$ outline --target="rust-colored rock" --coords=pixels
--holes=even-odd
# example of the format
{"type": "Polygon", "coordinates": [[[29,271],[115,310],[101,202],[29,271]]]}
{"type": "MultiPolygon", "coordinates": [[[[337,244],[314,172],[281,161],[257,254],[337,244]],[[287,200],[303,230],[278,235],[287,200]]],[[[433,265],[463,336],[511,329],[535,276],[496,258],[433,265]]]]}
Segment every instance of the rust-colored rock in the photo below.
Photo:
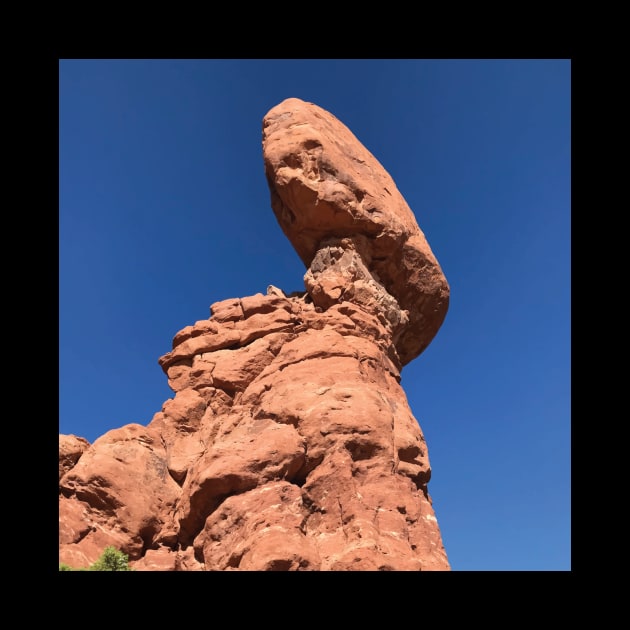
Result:
{"type": "Polygon", "coordinates": [[[88,441],[83,438],[72,435],[59,435],[59,479],[61,480],[62,476],[75,465],[83,453],[90,445],[88,441]]]}
{"type": "Polygon", "coordinates": [[[160,435],[149,427],[131,424],[106,433],[84,452],[74,467],[67,471],[59,481],[60,497],[60,543],[71,555],[61,554],[60,561],[73,566],[75,556],[94,562],[106,546],[111,545],[123,549],[133,557],[138,558],[161,530],[165,516],[173,507],[180,492],[167,467],[167,454],[160,435]],[[74,517],[70,520],[65,518],[66,513],[74,517]]]}
{"type": "Polygon", "coordinates": [[[272,208],[281,227],[306,266],[310,266],[325,239],[362,235],[365,245],[363,256],[364,262],[386,289],[400,304],[400,308],[409,311],[409,323],[395,343],[403,366],[419,355],[435,336],[445,317],[449,301],[449,286],[411,210],[388,173],[347,127],[334,116],[316,105],[291,97],[269,111],[263,120],[263,151],[266,175],[271,192],[272,208]]]}
{"type": "Polygon", "coordinates": [[[76,436],[60,436],[60,562],[83,567],[96,560],[108,544],[127,552],[134,568],[141,571],[442,570],[450,569],[427,489],[431,472],[425,440],[400,385],[400,367],[423,350],[438,329],[448,301],[448,286],[414,218],[384,170],[334,117],[314,106],[291,98],[265,117],[265,164],[279,221],[290,210],[296,217],[283,227],[307,265],[304,293],[289,294],[270,284],[267,293],[213,303],[210,318],[186,327],[173,338],[172,350],[159,359],[174,394],[146,426],[130,425],[108,432],[91,445],[76,436]],[[343,170],[359,158],[361,166],[352,177],[343,170]],[[419,268],[408,267],[414,259],[422,262],[419,268]]]}

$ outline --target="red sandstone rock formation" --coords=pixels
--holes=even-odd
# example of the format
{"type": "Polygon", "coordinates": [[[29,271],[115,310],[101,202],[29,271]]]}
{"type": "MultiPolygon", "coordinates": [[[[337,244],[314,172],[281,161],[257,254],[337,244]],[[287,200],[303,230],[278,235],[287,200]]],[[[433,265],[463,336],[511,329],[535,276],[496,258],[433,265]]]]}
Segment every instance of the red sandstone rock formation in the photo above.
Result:
{"type": "Polygon", "coordinates": [[[388,174],[345,126],[323,109],[291,98],[271,110],[264,119],[263,152],[275,215],[306,265],[305,293],[287,296],[273,286],[264,294],[213,303],[210,316],[175,334],[172,350],[159,360],[174,394],[146,427],[131,424],[105,434],[90,446],[81,438],[60,435],[60,562],[84,567],[97,559],[107,544],[125,551],[136,570],[446,570],[450,569],[427,488],[431,473],[425,440],[399,383],[401,366],[421,353],[435,335],[446,313],[449,290],[444,276],[412,214],[388,174]]]}
{"type": "Polygon", "coordinates": [[[398,301],[400,308],[408,311],[409,323],[401,331],[396,346],[403,365],[419,355],[428,345],[443,322],[448,307],[449,286],[412,212],[389,175],[376,159],[339,120],[321,108],[297,99],[288,99],[269,111],[263,122],[263,148],[266,174],[271,193],[272,208],[283,230],[307,267],[311,265],[325,238],[364,235],[362,256],[372,275],[398,301]]]}

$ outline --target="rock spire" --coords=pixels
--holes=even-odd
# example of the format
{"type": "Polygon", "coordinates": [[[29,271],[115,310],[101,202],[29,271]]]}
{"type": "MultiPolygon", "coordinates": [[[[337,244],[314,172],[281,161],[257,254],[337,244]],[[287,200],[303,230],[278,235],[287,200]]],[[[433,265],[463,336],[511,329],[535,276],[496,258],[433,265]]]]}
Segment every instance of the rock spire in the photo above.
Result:
{"type": "Polygon", "coordinates": [[[59,435],[59,561],[77,567],[93,563],[108,544],[126,552],[135,570],[155,571],[292,570],[450,570],[428,489],[431,472],[425,440],[400,385],[400,369],[426,349],[445,317],[450,292],[447,282],[413,214],[385,169],[338,119],[316,105],[291,98],[274,107],[263,119],[263,157],[273,213],[306,267],[304,292],[290,294],[270,284],[265,293],[217,302],[210,306],[210,316],[176,333],[171,350],[158,360],[174,393],[146,426],[131,424],[108,432],[91,444],[79,437],[59,435]]]}

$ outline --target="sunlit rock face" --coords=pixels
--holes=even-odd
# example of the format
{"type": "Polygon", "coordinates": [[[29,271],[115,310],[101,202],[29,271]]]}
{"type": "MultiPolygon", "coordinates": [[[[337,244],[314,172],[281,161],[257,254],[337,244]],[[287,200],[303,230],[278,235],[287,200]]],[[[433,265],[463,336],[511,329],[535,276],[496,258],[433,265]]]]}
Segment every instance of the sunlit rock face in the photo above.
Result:
{"type": "Polygon", "coordinates": [[[446,316],[449,286],[410,210],[386,171],[341,122],[320,107],[290,98],[266,114],[263,123],[263,155],[274,214],[306,266],[304,291],[290,294],[274,286],[254,296],[226,300],[210,305],[210,317],[187,326],[175,335],[171,350],[158,360],[174,393],[146,426],[130,425],[108,432],[91,445],[76,436],[60,436],[60,562],[84,567],[97,559],[108,544],[126,552],[137,571],[302,570],[450,570],[427,485],[432,475],[425,440],[400,385],[400,369],[428,346],[446,316]]]}
{"type": "Polygon", "coordinates": [[[448,283],[411,210],[388,173],[346,126],[330,113],[313,104],[291,97],[270,110],[263,120],[263,151],[266,175],[271,192],[272,207],[280,226],[307,267],[311,265],[326,238],[363,235],[362,259],[374,277],[398,301],[400,308],[409,311],[409,321],[395,343],[403,366],[418,355],[428,346],[439,329],[447,312],[450,293],[448,283]]]}

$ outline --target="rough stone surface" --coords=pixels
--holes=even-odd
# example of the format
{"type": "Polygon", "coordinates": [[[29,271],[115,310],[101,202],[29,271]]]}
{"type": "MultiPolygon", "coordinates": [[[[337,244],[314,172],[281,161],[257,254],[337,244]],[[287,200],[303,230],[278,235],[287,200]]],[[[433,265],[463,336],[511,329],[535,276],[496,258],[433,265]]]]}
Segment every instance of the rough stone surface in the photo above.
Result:
{"type": "Polygon", "coordinates": [[[449,301],[449,286],[411,210],[388,173],[347,127],[334,116],[316,105],[290,97],[269,111],[263,121],[263,151],[266,174],[271,194],[272,207],[279,223],[305,265],[309,267],[325,239],[362,235],[365,243],[364,262],[387,290],[409,314],[409,323],[395,343],[403,366],[419,355],[435,336],[445,317],[449,301]]]}
{"type": "Polygon", "coordinates": [[[72,435],[63,435],[59,434],[59,479],[76,464],[83,453],[90,445],[88,441],[83,438],[72,435]]]}
{"type": "Polygon", "coordinates": [[[174,393],[146,426],[133,424],[108,432],[91,445],[77,436],[59,436],[60,561],[77,567],[92,564],[109,544],[127,553],[134,569],[144,571],[247,571],[450,570],[428,490],[431,470],[424,437],[400,385],[401,366],[425,347],[437,330],[448,301],[448,286],[412,215],[384,170],[334,117],[314,106],[291,98],[265,117],[265,159],[275,212],[307,266],[305,292],[289,294],[271,284],[264,294],[220,301],[210,306],[210,318],[185,327],[174,336],[172,349],[158,360],[174,393]],[[388,269],[382,256],[395,257],[399,275],[388,269]],[[355,160],[360,166],[352,177],[344,171],[355,160]],[[422,261],[421,267],[406,271],[411,260],[422,261]],[[283,216],[290,212],[296,217],[285,226],[283,216]],[[356,202],[357,191],[363,191],[362,204],[356,202]],[[329,174],[312,179],[313,172],[329,174]]]}

